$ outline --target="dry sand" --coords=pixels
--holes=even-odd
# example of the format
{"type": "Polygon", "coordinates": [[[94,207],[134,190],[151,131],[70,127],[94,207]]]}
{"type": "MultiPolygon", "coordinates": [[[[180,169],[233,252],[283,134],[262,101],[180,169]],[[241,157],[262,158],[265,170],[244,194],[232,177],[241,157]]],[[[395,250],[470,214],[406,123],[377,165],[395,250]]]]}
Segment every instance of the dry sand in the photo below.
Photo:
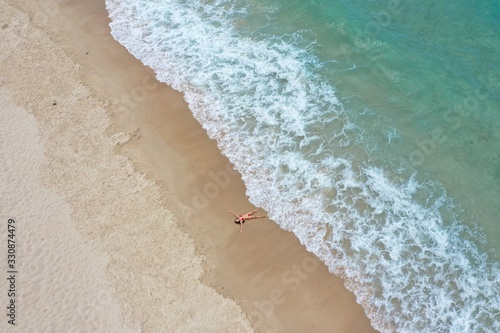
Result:
{"type": "MultiPolygon", "coordinates": [[[[190,113],[180,94],[153,79],[153,73],[111,38],[103,0],[19,1],[0,2],[1,117],[10,120],[2,123],[1,205],[0,216],[2,223],[13,217],[18,221],[19,265],[18,330],[24,332],[127,332],[374,332],[354,296],[343,287],[342,280],[330,274],[322,263],[304,249],[293,234],[281,230],[274,222],[264,219],[247,222],[242,235],[227,210],[244,212],[253,208],[246,198],[242,181],[190,113]]],[[[6,305],[6,285],[2,284],[1,303],[6,305]]],[[[9,325],[3,319],[0,330],[9,325]]]]}

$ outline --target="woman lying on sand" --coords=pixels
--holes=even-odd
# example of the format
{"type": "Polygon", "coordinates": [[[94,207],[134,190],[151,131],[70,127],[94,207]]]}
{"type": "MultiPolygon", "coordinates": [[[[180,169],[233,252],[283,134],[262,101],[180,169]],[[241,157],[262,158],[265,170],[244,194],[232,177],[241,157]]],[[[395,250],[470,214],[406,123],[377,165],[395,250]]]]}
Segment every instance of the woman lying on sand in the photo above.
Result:
{"type": "Polygon", "coordinates": [[[240,224],[240,232],[242,232],[243,228],[243,224],[244,224],[246,219],[247,220],[262,218],[267,217],[265,216],[251,216],[259,210],[261,209],[259,208],[255,210],[242,215],[238,215],[231,211],[228,211],[236,217],[235,223],[240,224]]]}

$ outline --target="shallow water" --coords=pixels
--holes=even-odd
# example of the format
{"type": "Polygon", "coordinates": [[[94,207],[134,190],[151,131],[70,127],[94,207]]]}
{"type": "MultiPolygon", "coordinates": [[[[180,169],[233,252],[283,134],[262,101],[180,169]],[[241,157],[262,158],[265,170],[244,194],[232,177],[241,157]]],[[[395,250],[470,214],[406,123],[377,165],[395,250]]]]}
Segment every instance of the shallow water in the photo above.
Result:
{"type": "Polygon", "coordinates": [[[343,276],[372,321],[372,325],[382,332],[500,332],[500,270],[499,266],[500,168],[500,69],[496,62],[500,51],[499,1],[477,4],[466,1],[335,1],[278,1],[262,3],[255,1],[231,1],[107,0],[113,36],[143,62],[154,69],[158,78],[184,93],[194,115],[242,174],[251,202],[266,209],[284,229],[293,231],[305,246],[324,261],[333,273],[343,276]],[[283,222],[276,218],[285,214],[295,217],[283,222]],[[250,154],[256,157],[251,164],[244,157],[250,154]]]}

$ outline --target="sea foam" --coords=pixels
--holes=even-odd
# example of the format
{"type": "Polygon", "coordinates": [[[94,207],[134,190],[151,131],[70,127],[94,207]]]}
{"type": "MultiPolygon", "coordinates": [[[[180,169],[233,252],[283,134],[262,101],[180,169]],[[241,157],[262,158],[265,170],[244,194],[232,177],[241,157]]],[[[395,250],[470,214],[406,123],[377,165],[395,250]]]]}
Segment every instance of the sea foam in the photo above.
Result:
{"type": "Polygon", "coordinates": [[[258,39],[241,35],[233,26],[245,11],[245,7],[237,7],[232,1],[106,0],[113,36],[135,56],[155,71],[158,79],[183,92],[193,114],[222,151],[242,174],[250,200],[257,206],[263,207],[281,227],[294,233],[309,251],[314,252],[329,268],[331,272],[342,276],[365,309],[374,327],[383,332],[500,332],[500,267],[487,262],[485,254],[480,253],[474,243],[479,237],[458,221],[453,204],[439,185],[431,181],[419,182],[415,175],[405,180],[390,180],[388,171],[370,164],[359,145],[363,133],[351,120],[337,99],[333,87],[320,77],[321,63],[309,50],[298,46],[299,35],[258,39]]]}

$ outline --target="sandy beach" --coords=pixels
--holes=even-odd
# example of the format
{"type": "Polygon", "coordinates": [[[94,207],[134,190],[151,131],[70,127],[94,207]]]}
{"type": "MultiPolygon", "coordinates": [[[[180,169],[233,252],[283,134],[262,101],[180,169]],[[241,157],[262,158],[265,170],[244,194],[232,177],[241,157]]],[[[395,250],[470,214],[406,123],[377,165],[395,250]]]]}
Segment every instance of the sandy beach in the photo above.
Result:
{"type": "MultiPolygon", "coordinates": [[[[1,196],[0,217],[4,226],[10,218],[16,221],[17,262],[16,325],[9,324],[5,316],[0,325],[0,331],[43,332],[375,332],[353,294],[344,288],[342,280],[329,273],[325,265],[303,247],[295,236],[268,219],[249,221],[241,234],[228,210],[243,213],[255,208],[248,201],[240,176],[193,117],[181,94],[155,79],[152,70],[144,66],[111,37],[103,0],[0,1],[1,66],[0,83],[1,127],[1,196]]],[[[3,268],[0,301],[4,308],[8,303],[6,272],[3,268]]],[[[7,251],[0,252],[0,260],[7,263],[7,251]]],[[[0,236],[3,243],[7,241],[6,226],[0,236]]]]}

